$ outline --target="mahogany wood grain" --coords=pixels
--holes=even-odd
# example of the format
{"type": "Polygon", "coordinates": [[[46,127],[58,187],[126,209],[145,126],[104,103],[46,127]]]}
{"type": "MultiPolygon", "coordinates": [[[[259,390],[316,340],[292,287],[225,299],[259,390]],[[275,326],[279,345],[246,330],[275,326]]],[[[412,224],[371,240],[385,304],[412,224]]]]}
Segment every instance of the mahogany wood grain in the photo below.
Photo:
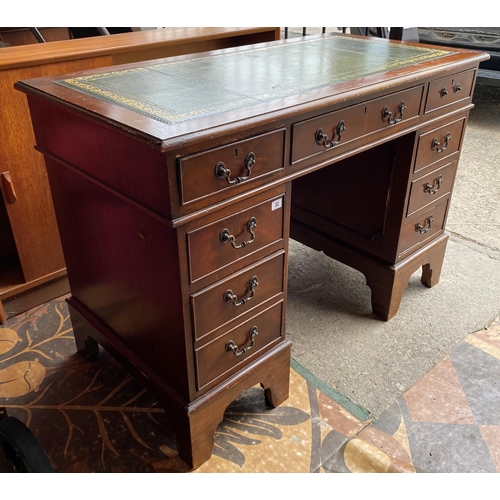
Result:
{"type": "Polygon", "coordinates": [[[283,302],[281,301],[257,315],[246,320],[233,329],[202,346],[196,350],[197,381],[199,389],[222,376],[233,373],[244,365],[248,364],[282,340],[283,302]],[[228,343],[234,346],[235,351],[227,350],[228,343]]]}
{"type": "Polygon", "coordinates": [[[414,172],[418,172],[423,169],[459,151],[465,129],[466,117],[464,117],[424,133],[419,136],[418,141],[418,151],[415,163],[414,172]]]}
{"type": "Polygon", "coordinates": [[[209,150],[201,153],[179,158],[179,176],[181,201],[182,206],[220,192],[227,197],[234,195],[233,185],[238,177],[244,177],[245,187],[256,182],[264,183],[266,174],[284,168],[285,129],[279,129],[270,133],[262,134],[245,140],[232,143],[219,148],[209,150]],[[221,169],[229,170],[231,175],[227,177],[223,173],[221,177],[214,176],[214,171],[221,162],[221,169]],[[252,153],[254,161],[249,172],[246,167],[247,160],[252,153]]]}
{"type": "Polygon", "coordinates": [[[472,93],[475,77],[474,70],[469,71],[456,74],[435,80],[430,84],[425,108],[425,113],[439,109],[469,98],[472,93]]]}
{"type": "Polygon", "coordinates": [[[454,183],[457,166],[457,158],[452,161],[448,162],[429,173],[412,181],[411,183],[407,214],[409,216],[444,196],[450,195],[454,183]]]}
{"type": "Polygon", "coordinates": [[[283,281],[285,260],[283,251],[260,260],[255,264],[218,282],[207,289],[201,290],[191,296],[194,327],[194,336],[195,342],[204,338],[217,328],[224,327],[229,322],[239,321],[241,316],[248,314],[258,306],[283,294],[285,285],[283,281]],[[228,291],[236,297],[234,301],[225,298],[228,291]],[[256,285],[252,292],[252,280],[255,276],[256,285]],[[242,299],[249,299],[245,302],[241,303],[242,299]]]}
{"type": "Polygon", "coordinates": [[[250,254],[266,247],[279,240],[283,240],[285,223],[284,218],[284,204],[283,196],[275,197],[262,202],[253,204],[252,207],[211,223],[203,226],[187,233],[190,275],[190,281],[195,282],[204,276],[230,264],[234,267],[235,262],[250,254]],[[234,238],[234,246],[230,240],[221,241],[221,236],[225,230],[234,238]],[[252,236],[249,227],[254,219],[255,225],[252,236]]]}
{"type": "Polygon", "coordinates": [[[85,177],[51,159],[46,159],[53,197],[59,203],[69,204],[68,209],[58,213],[57,218],[61,233],[73,234],[73,238],[62,240],[72,295],[104,321],[135,352],[136,356],[144,360],[181,395],[188,398],[187,381],[185,377],[179,377],[179,372],[186,371],[186,357],[183,336],[184,326],[177,249],[176,232],[163,222],[85,177]]]}
{"type": "Polygon", "coordinates": [[[391,94],[378,99],[370,100],[356,106],[350,107],[293,125],[294,140],[292,155],[292,162],[299,161],[310,156],[325,152],[325,149],[330,149],[329,153],[333,155],[342,150],[346,144],[355,139],[359,139],[378,130],[383,130],[391,126],[390,120],[406,123],[413,118],[417,118],[420,114],[421,104],[424,87],[420,86],[411,89],[391,94]],[[328,138],[327,144],[333,141],[338,141],[338,146],[334,148],[325,148],[324,143],[315,139],[318,128],[322,130],[328,138]],[[340,141],[336,128],[341,121],[345,124],[345,129],[342,133],[340,141]],[[405,103],[405,108],[399,111],[400,104],[405,103]],[[386,107],[391,116],[383,114],[386,107]]]}

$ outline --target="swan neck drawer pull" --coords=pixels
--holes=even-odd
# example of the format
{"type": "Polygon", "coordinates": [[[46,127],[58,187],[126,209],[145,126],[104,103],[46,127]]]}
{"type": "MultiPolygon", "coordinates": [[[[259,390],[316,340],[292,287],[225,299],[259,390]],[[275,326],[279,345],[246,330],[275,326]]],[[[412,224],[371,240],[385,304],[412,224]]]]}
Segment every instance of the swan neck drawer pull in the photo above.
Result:
{"type": "Polygon", "coordinates": [[[233,352],[236,357],[242,355],[252,348],[255,343],[255,338],[258,334],[257,326],[255,326],[250,329],[249,336],[250,344],[246,347],[239,350],[239,348],[232,340],[226,343],[225,348],[225,352],[233,352]]]}
{"type": "Polygon", "coordinates": [[[335,142],[335,135],[332,141],[329,141],[327,134],[326,135],[320,127],[315,134],[315,139],[318,144],[328,149],[335,146],[341,142],[342,138],[342,133],[346,130],[345,123],[342,119],[338,124],[336,128],[336,134],[338,138],[335,142]]]}
{"type": "Polygon", "coordinates": [[[442,175],[439,175],[437,179],[435,181],[433,185],[431,185],[428,181],[425,185],[424,188],[424,192],[426,192],[430,194],[431,195],[435,194],[440,188],[441,185],[443,181],[443,179],[442,175]],[[435,183],[436,187],[434,189],[434,185],[435,183]]]}
{"type": "Polygon", "coordinates": [[[433,139],[432,146],[431,144],[432,149],[436,149],[437,152],[440,153],[446,150],[452,137],[450,133],[448,132],[445,137],[444,142],[444,146],[441,146],[441,143],[435,138],[433,139]]]}
{"type": "Polygon", "coordinates": [[[252,217],[248,222],[246,228],[249,233],[250,233],[251,237],[248,241],[243,241],[239,244],[235,244],[235,236],[231,235],[229,230],[225,228],[222,230],[219,236],[221,242],[226,244],[229,240],[233,248],[238,249],[244,248],[255,240],[256,236],[254,232],[255,227],[257,226],[255,217],[252,217]]]}
{"type": "Polygon", "coordinates": [[[387,119],[387,122],[392,125],[393,124],[400,122],[403,118],[403,113],[407,108],[407,107],[404,101],[401,101],[398,107],[398,117],[393,119],[392,116],[392,112],[390,112],[387,106],[384,107],[382,111],[382,118],[383,120],[387,119]]]}
{"type": "Polygon", "coordinates": [[[250,152],[246,157],[244,161],[244,166],[246,170],[246,175],[244,176],[235,177],[234,179],[230,179],[231,171],[225,166],[224,162],[218,162],[215,167],[215,176],[219,179],[225,179],[228,184],[232,185],[240,183],[246,180],[250,177],[252,168],[256,162],[256,158],[254,153],[250,152]]]}
{"type": "Polygon", "coordinates": [[[226,290],[223,296],[224,302],[232,302],[234,306],[239,306],[244,304],[250,300],[255,294],[255,289],[258,285],[258,280],[257,276],[253,276],[250,281],[249,284],[250,295],[246,297],[239,300],[237,296],[233,293],[231,289],[226,290]]]}
{"type": "Polygon", "coordinates": [[[433,215],[430,215],[427,220],[427,222],[425,226],[424,226],[419,222],[416,224],[415,229],[416,232],[420,232],[420,234],[424,234],[430,230],[431,229],[431,225],[434,220],[433,215]]]}

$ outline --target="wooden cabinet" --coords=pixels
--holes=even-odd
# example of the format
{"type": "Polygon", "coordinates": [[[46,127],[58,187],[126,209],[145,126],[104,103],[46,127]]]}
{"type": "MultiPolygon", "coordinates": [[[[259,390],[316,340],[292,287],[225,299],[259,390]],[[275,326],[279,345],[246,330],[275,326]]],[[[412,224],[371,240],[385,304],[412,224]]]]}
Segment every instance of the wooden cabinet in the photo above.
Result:
{"type": "MultiPolygon", "coordinates": [[[[0,325],[6,319],[1,303],[47,282],[55,283],[23,306],[26,308],[67,292],[66,270],[43,158],[33,149],[35,143],[26,98],[14,89],[14,83],[19,80],[110,66],[117,64],[212,50],[279,39],[279,28],[166,28],[154,30],[75,40],[52,41],[51,31],[41,30],[50,43],[2,48],[0,62],[0,106],[2,121],[2,146],[0,150],[0,234],[2,241],[0,248],[0,325]]],[[[5,30],[5,39],[17,45],[15,36],[26,34],[28,40],[36,41],[27,28],[5,30]]],[[[148,175],[148,151],[139,165],[132,165],[137,171],[137,176],[148,175]]],[[[99,156],[95,168],[101,170],[106,159],[107,151],[96,151],[99,156]]],[[[123,189],[135,190],[130,176],[127,181],[130,185],[123,189]]],[[[123,163],[128,161],[127,151],[123,149],[123,163]]],[[[13,306],[11,314],[22,312],[17,306],[13,306]]],[[[161,193],[158,193],[158,205],[162,204],[161,193]]],[[[58,144],[58,150],[70,144],[58,144]]],[[[119,139],[115,147],[122,147],[119,139]]],[[[78,165],[78,158],[70,158],[78,165]]],[[[68,28],[59,28],[63,33],[68,28]]],[[[152,206],[161,210],[161,206],[152,206]]],[[[80,154],[75,147],[75,154],[80,154]]]]}
{"type": "Polygon", "coordinates": [[[291,342],[285,339],[288,243],[291,236],[363,272],[371,289],[373,312],[385,320],[395,315],[410,275],[421,266],[423,282],[430,287],[438,282],[446,245],[445,222],[477,67],[485,54],[360,37],[329,34],[224,51],[21,82],[15,87],[27,94],[38,151],[44,154],[72,292],[68,302],[78,350],[92,355],[100,344],[126,363],[164,405],[176,434],[179,455],[192,467],[197,467],[211,456],[215,431],[228,404],[244,389],[260,383],[271,405],[279,405],[288,397],[291,342]],[[450,75],[474,75],[470,85],[460,77],[466,97],[435,104],[434,88],[455,85],[458,77],[450,75]]]}

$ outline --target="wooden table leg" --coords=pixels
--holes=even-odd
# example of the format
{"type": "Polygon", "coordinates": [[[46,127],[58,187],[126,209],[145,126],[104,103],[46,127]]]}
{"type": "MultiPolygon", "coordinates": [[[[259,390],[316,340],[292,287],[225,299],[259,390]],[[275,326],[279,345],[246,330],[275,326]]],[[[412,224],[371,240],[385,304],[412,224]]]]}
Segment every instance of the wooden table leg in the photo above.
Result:
{"type": "Polygon", "coordinates": [[[211,458],[217,427],[223,419],[225,410],[239,395],[242,391],[259,384],[265,389],[263,395],[273,407],[278,406],[288,398],[289,392],[289,385],[291,342],[284,342],[265,358],[263,362],[259,360],[256,367],[250,367],[243,377],[238,376],[233,382],[201,397],[186,408],[182,408],[173,404],[168,399],[161,402],[166,411],[175,434],[179,456],[194,470],[211,458]]]}
{"type": "Polygon", "coordinates": [[[421,282],[429,287],[435,286],[439,281],[448,239],[448,235],[444,235],[421,251],[414,254],[394,266],[379,266],[367,267],[362,271],[365,275],[367,284],[370,288],[372,295],[371,300],[373,313],[386,321],[396,315],[405,289],[413,273],[422,267],[421,282]]]}

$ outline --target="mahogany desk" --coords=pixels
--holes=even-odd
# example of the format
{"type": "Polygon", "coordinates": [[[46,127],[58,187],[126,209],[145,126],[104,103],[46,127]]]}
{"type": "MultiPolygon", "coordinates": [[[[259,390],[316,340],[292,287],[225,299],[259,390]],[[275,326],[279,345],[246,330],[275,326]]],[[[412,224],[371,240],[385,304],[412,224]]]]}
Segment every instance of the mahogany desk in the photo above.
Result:
{"type": "Polygon", "coordinates": [[[411,274],[421,267],[423,284],[431,287],[438,282],[447,240],[444,228],[479,62],[488,56],[481,53],[345,35],[324,35],[167,59],[20,82],[15,87],[27,94],[39,152],[44,153],[73,297],[68,300],[78,350],[93,355],[99,343],[127,362],[164,405],[176,434],[180,456],[195,469],[211,456],[215,431],[228,404],[243,390],[260,382],[271,405],[278,405],[288,398],[290,342],[285,339],[288,240],[291,236],[363,272],[371,290],[374,313],[387,320],[395,314],[411,274]]]}

